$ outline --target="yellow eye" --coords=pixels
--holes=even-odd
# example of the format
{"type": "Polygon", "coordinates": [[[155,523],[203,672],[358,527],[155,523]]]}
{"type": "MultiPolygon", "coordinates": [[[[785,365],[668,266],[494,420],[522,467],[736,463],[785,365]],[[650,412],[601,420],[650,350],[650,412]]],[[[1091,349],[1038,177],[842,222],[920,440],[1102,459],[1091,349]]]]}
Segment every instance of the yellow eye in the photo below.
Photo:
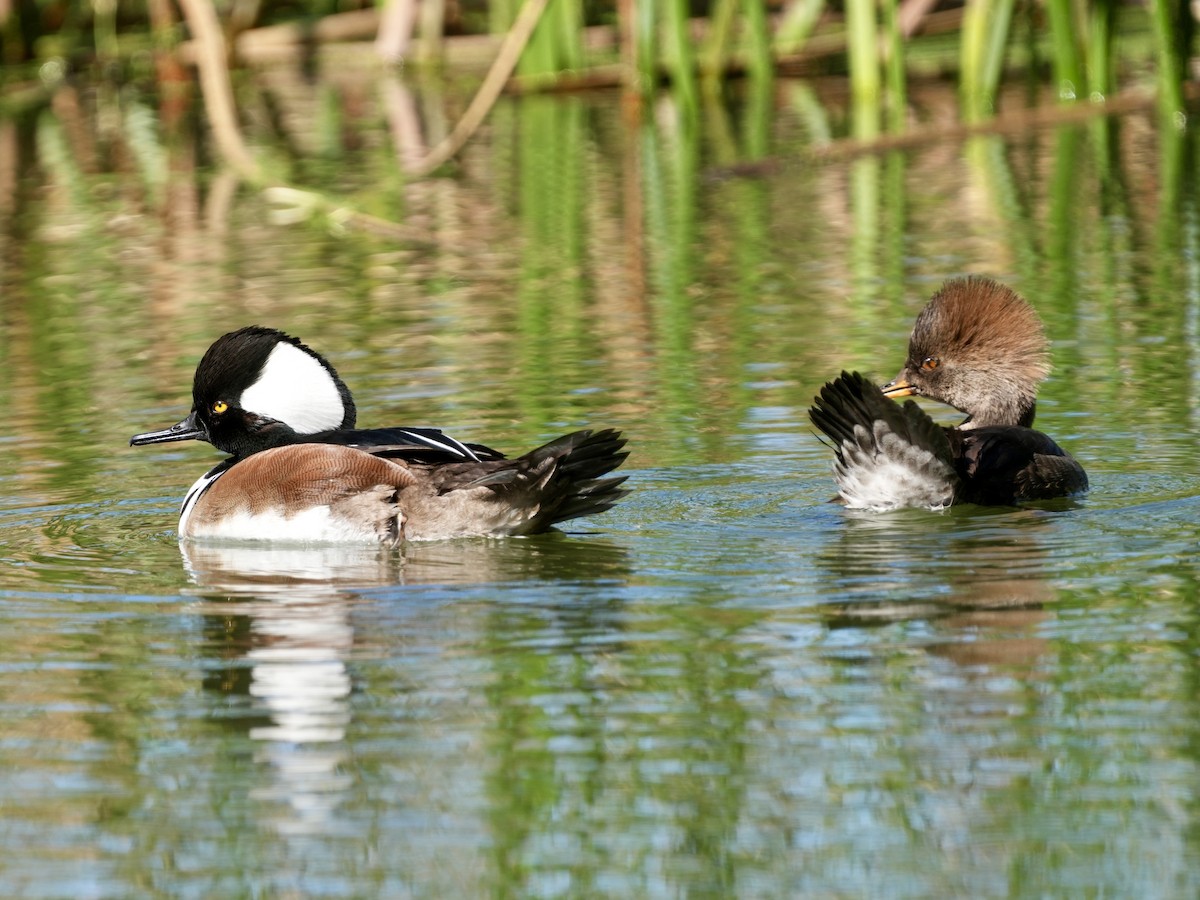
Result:
{"type": "Polygon", "coordinates": [[[940,364],[940,359],[935,357],[926,357],[921,364],[921,368],[928,371],[938,368],[940,364]]]}
{"type": "Polygon", "coordinates": [[[218,400],[213,403],[211,408],[213,413],[218,415],[222,414],[228,410],[228,404],[222,400],[218,400]]]}

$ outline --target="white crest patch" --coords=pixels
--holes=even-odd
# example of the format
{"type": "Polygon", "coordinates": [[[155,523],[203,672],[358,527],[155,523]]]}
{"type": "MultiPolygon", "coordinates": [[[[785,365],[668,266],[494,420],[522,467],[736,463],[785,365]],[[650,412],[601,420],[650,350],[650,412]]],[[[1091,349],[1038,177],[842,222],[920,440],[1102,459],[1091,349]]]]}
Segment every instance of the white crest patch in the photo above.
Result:
{"type": "Polygon", "coordinates": [[[338,428],[343,421],[345,409],[334,378],[317,359],[289,343],[278,343],[271,352],[259,379],[242,393],[239,404],[243,409],[285,423],[298,433],[311,434],[338,428]]]}

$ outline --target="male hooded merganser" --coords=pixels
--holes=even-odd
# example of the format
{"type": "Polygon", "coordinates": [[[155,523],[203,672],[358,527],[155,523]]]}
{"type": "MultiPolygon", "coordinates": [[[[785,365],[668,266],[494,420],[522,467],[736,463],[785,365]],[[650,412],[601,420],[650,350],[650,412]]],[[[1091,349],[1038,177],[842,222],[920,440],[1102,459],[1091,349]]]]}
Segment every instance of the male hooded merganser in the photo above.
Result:
{"type": "Polygon", "coordinates": [[[624,440],[615,429],[577,431],[512,460],[484,445],[463,443],[434,428],[355,429],[356,409],[351,394],[328,361],[300,341],[272,328],[248,327],[219,338],[204,355],[195,372],[192,411],[170,429],[133,436],[131,446],[199,438],[232,455],[200,478],[187,493],[181,511],[178,534],[184,538],[334,542],[377,542],[394,547],[402,541],[485,535],[520,535],[546,531],[558,522],[606,511],[627,492],[619,488],[625,477],[603,477],[625,461],[624,440]]]}
{"type": "Polygon", "coordinates": [[[1037,312],[1014,291],[988,278],[975,276],[947,281],[918,315],[910,340],[907,361],[897,377],[880,389],[858,373],[846,373],[823,387],[809,412],[812,422],[833,441],[836,454],[834,473],[841,497],[848,507],[880,511],[904,507],[943,508],[955,503],[999,505],[1061,497],[1087,490],[1089,480],[1079,463],[1045,434],[1032,429],[1037,387],[1049,372],[1048,345],[1037,312]],[[939,427],[911,400],[899,405],[890,398],[918,395],[951,405],[968,416],[956,427],[939,427]]]}

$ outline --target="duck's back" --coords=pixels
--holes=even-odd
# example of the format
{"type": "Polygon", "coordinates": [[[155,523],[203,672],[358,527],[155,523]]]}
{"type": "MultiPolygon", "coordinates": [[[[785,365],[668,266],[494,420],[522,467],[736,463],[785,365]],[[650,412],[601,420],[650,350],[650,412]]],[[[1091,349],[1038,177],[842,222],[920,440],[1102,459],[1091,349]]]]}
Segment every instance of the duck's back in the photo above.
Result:
{"type": "Polygon", "coordinates": [[[1015,426],[986,426],[972,429],[947,428],[946,433],[951,445],[957,471],[962,482],[962,502],[990,505],[1010,505],[1023,501],[1059,498],[1084,491],[1088,488],[1087,474],[1079,463],[1045,434],[1034,429],[1015,426]]]}

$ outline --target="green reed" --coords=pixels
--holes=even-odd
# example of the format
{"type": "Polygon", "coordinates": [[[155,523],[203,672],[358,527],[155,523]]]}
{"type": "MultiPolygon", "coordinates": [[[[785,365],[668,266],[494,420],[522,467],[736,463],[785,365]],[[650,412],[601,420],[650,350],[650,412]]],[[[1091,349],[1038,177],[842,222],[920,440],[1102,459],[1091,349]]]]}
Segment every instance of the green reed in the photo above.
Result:
{"type": "Polygon", "coordinates": [[[647,92],[653,88],[656,79],[655,62],[655,4],[638,3],[628,0],[633,8],[633,24],[629,31],[636,46],[630,51],[626,51],[626,58],[635,60],[636,65],[636,83],[642,92],[647,92]]]}
{"type": "Polygon", "coordinates": [[[744,52],[748,71],[753,75],[761,78],[770,74],[773,70],[772,44],[766,14],[765,5],[757,0],[743,0],[745,35],[744,52]]]}
{"type": "Polygon", "coordinates": [[[1194,31],[1194,20],[1187,4],[1178,0],[1151,0],[1149,6],[1156,43],[1156,51],[1159,75],[1160,103],[1164,114],[1174,117],[1180,122],[1184,121],[1186,104],[1183,87],[1186,76],[1186,62],[1190,53],[1194,31]]]}
{"type": "Polygon", "coordinates": [[[685,111],[693,115],[698,108],[698,100],[690,28],[688,0],[666,0],[663,6],[665,13],[663,25],[666,31],[666,52],[664,62],[676,87],[676,93],[685,111]]]}
{"type": "MultiPolygon", "coordinates": [[[[1004,79],[1020,67],[1038,77],[1040,62],[1049,61],[1055,94],[1063,101],[1107,98],[1120,89],[1125,59],[1148,59],[1156,63],[1157,87],[1164,112],[1182,123],[1186,113],[1187,62],[1194,50],[1195,19],[1185,0],[1152,0],[1144,7],[1129,0],[1048,0],[1036,10],[1023,3],[1028,15],[1028,47],[1011,40],[1016,0],[972,0],[963,5],[957,34],[901,35],[900,0],[846,0],[840,9],[821,0],[785,0],[773,19],[764,0],[627,0],[617,6],[622,26],[616,39],[632,44],[596,52],[588,51],[588,28],[611,27],[612,9],[578,0],[552,0],[516,67],[527,87],[552,86],[563,72],[585,73],[591,64],[607,65],[617,57],[628,66],[620,80],[627,86],[647,94],[668,80],[685,116],[700,114],[700,77],[711,95],[719,79],[744,72],[761,79],[771,75],[780,57],[801,61],[811,40],[821,39],[816,58],[830,72],[844,65],[850,79],[852,136],[873,141],[882,130],[900,131],[909,112],[907,97],[922,67],[958,70],[962,119],[975,124],[993,116],[1004,79]]],[[[158,47],[167,58],[181,29],[172,3],[95,0],[85,4],[65,4],[66,13],[58,26],[36,15],[38,4],[16,3],[0,21],[0,59],[23,62],[69,51],[75,59],[88,50],[110,62],[119,52],[132,60],[134,48],[158,47]]],[[[257,25],[290,20],[311,25],[340,6],[323,0],[286,4],[265,0],[256,6],[257,25]]],[[[468,29],[508,30],[524,0],[489,0],[464,21],[468,29]]],[[[178,79],[185,70],[176,63],[171,77],[163,66],[158,74],[178,79]]],[[[296,47],[298,61],[308,50],[296,47]]]]}
{"type": "MultiPolygon", "coordinates": [[[[550,3],[533,33],[517,66],[517,74],[524,76],[552,77],[561,71],[580,70],[584,64],[583,39],[583,13],[580,0],[556,0],[550,3]]],[[[510,21],[502,30],[506,30],[511,25],[510,21]]]]}
{"type": "Polygon", "coordinates": [[[869,139],[879,134],[879,107],[881,92],[881,77],[878,53],[878,30],[875,0],[846,0],[846,20],[852,103],[852,132],[857,139],[869,139]]]}
{"type": "Polygon", "coordinates": [[[968,122],[978,122],[994,114],[995,99],[1001,80],[1013,8],[1013,0],[977,0],[964,9],[960,43],[960,99],[963,116],[968,122]]]}
{"type": "Polygon", "coordinates": [[[777,24],[773,42],[774,52],[782,56],[799,52],[815,29],[825,7],[825,0],[792,0],[785,8],[777,24]]]}
{"type": "Polygon", "coordinates": [[[706,77],[713,78],[721,74],[728,62],[733,28],[739,0],[714,0],[708,19],[709,24],[706,36],[698,56],[699,67],[706,77]]]}
{"type": "Polygon", "coordinates": [[[1052,47],[1051,57],[1055,91],[1059,99],[1072,100],[1077,98],[1084,82],[1082,57],[1077,38],[1081,30],[1076,20],[1072,0],[1047,0],[1046,4],[1052,47]]]}
{"type": "Polygon", "coordinates": [[[1113,41],[1116,15],[1116,0],[1094,0],[1089,20],[1086,40],[1087,76],[1087,88],[1089,99],[1097,99],[1106,97],[1114,90],[1116,81],[1113,53],[1114,45],[1113,41]]]}
{"type": "Polygon", "coordinates": [[[883,19],[882,26],[883,39],[881,47],[884,58],[883,79],[883,93],[889,131],[896,132],[903,130],[907,105],[906,96],[906,79],[903,35],[900,30],[896,0],[884,0],[881,6],[883,19]]]}

